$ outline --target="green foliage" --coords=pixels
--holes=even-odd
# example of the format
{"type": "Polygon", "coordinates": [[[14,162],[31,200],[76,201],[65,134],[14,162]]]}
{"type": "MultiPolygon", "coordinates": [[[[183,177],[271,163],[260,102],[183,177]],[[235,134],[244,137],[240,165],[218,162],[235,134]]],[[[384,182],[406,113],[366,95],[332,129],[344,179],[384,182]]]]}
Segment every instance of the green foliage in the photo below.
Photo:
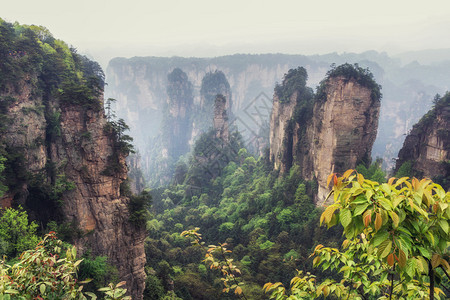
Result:
{"type": "Polygon", "coordinates": [[[400,166],[395,175],[395,176],[400,178],[404,177],[408,177],[413,175],[413,170],[412,165],[413,167],[413,162],[411,161],[406,161],[400,166]]]}
{"type": "MultiPolygon", "coordinates": [[[[271,280],[289,280],[289,275],[299,268],[304,268],[308,252],[317,240],[326,237],[340,238],[338,232],[325,233],[314,228],[319,216],[312,199],[315,184],[301,180],[299,166],[293,166],[289,174],[281,177],[268,171],[263,159],[256,160],[244,149],[235,150],[235,158],[223,167],[217,177],[211,179],[205,172],[199,173],[199,179],[206,180],[196,187],[193,180],[152,191],[153,201],[152,209],[155,219],[147,222],[150,232],[146,248],[149,265],[155,268],[156,274],[163,284],[168,280],[166,275],[161,276],[156,266],[163,260],[170,266],[181,266],[184,275],[171,273],[175,292],[184,299],[225,299],[233,294],[219,294],[224,287],[218,284],[213,272],[203,273],[198,267],[203,254],[184,241],[178,239],[173,235],[183,229],[188,231],[197,226],[201,226],[205,240],[216,245],[225,241],[232,252],[227,254],[227,259],[233,259],[233,263],[241,272],[240,280],[246,282],[242,287],[243,293],[250,299],[265,299],[260,289],[264,283],[271,280]],[[185,280],[187,275],[200,280],[185,280]],[[296,252],[295,258],[291,259],[293,248],[296,252]],[[291,254],[287,260],[286,253],[291,254]]],[[[190,170],[198,161],[191,161],[189,166],[190,170]]],[[[208,149],[206,140],[202,149],[208,149]]],[[[166,292],[169,286],[165,285],[166,292]]]]}
{"type": "Polygon", "coordinates": [[[114,139],[114,149],[120,153],[124,155],[128,155],[130,153],[134,153],[134,148],[132,144],[133,138],[128,135],[124,134],[124,132],[129,130],[129,126],[125,122],[122,118],[116,121],[111,121],[107,123],[108,125],[107,131],[111,132],[114,139]]]}
{"type": "Polygon", "coordinates": [[[122,118],[118,120],[112,120],[107,122],[103,130],[112,137],[113,141],[113,153],[108,158],[108,162],[107,167],[103,170],[102,175],[113,176],[118,173],[121,173],[125,171],[123,162],[121,161],[121,157],[125,157],[134,152],[134,147],[132,143],[133,139],[131,136],[124,134],[125,131],[129,130],[129,127],[122,118]]]}
{"type": "Polygon", "coordinates": [[[121,287],[127,283],[123,281],[121,282],[120,282],[115,285],[111,283],[106,287],[98,289],[105,294],[104,300],[121,300],[119,299],[127,300],[131,300],[131,296],[125,296],[127,290],[122,288],[121,287]]]}
{"type": "Polygon", "coordinates": [[[35,222],[29,222],[27,214],[20,206],[18,210],[11,208],[5,208],[0,211],[1,215],[0,220],[0,256],[6,255],[10,259],[14,258],[17,254],[29,249],[31,249],[35,247],[39,240],[36,235],[36,231],[38,226],[35,222]]]}
{"type": "MultiPolygon", "coordinates": [[[[317,245],[314,251],[314,266],[337,271],[341,274],[341,280],[327,279],[320,283],[311,275],[302,276],[302,272],[291,281],[290,299],[311,299],[322,295],[326,297],[332,294],[338,298],[357,299],[368,296],[384,299],[439,299],[444,295],[443,291],[435,286],[450,270],[448,261],[450,206],[450,194],[445,192],[442,187],[427,179],[392,178],[386,183],[380,183],[366,179],[360,174],[348,169],[341,178],[331,173],[328,182],[333,181],[333,189],[329,196],[333,198],[333,203],[327,207],[320,218],[320,222],[326,224],[330,227],[338,224],[342,225],[346,239],[342,245],[342,250],[317,245]],[[440,274],[439,269],[445,271],[440,274]]],[[[289,299],[285,289],[281,283],[274,284],[268,283],[265,287],[266,292],[270,292],[272,298],[289,299]]]]}
{"type": "Polygon", "coordinates": [[[106,286],[110,282],[118,282],[118,270],[113,266],[107,262],[107,256],[97,256],[93,257],[89,252],[83,255],[83,259],[79,267],[78,276],[79,280],[84,281],[89,281],[84,286],[83,291],[87,291],[95,293],[98,295],[97,291],[102,287],[106,286]]]}
{"type": "Polygon", "coordinates": [[[133,195],[130,197],[130,201],[128,205],[130,215],[129,219],[131,223],[138,227],[145,227],[146,223],[149,218],[149,210],[151,203],[151,196],[149,192],[144,190],[138,195],[133,195]]]}
{"type": "Polygon", "coordinates": [[[306,69],[302,67],[298,67],[297,69],[290,69],[286,75],[285,73],[283,80],[282,85],[276,84],[275,89],[275,93],[279,99],[280,103],[285,103],[289,102],[291,97],[296,91],[300,94],[311,91],[306,87],[307,76],[308,77],[306,69]]]}
{"type": "Polygon", "coordinates": [[[163,285],[162,284],[160,280],[157,276],[150,274],[151,275],[147,275],[144,293],[144,295],[143,293],[144,299],[153,300],[158,300],[163,298],[165,294],[163,285]]]}
{"type": "Polygon", "coordinates": [[[327,86],[329,79],[339,77],[343,77],[346,81],[355,80],[359,84],[370,89],[371,91],[371,97],[372,101],[378,101],[382,98],[381,90],[381,86],[377,84],[372,73],[367,69],[362,68],[357,64],[353,64],[345,63],[345,64],[337,66],[331,64],[331,69],[328,71],[324,80],[322,80],[317,90],[316,97],[319,101],[325,101],[327,96],[326,93],[327,86]]]}
{"type": "Polygon", "coordinates": [[[76,53],[76,49],[70,48],[64,42],[55,39],[45,27],[14,24],[2,21],[0,25],[0,90],[4,91],[19,88],[18,83],[27,75],[31,77],[31,81],[45,97],[58,93],[63,104],[80,104],[89,108],[100,109],[99,97],[103,89],[104,83],[104,75],[98,63],[92,61],[76,53]]]}
{"type": "MultiPolygon", "coordinates": [[[[356,171],[361,174],[366,178],[377,182],[382,183],[386,182],[386,174],[381,168],[382,161],[383,160],[379,159],[377,161],[371,164],[367,169],[365,165],[361,164],[360,164],[356,167],[356,171]]],[[[403,176],[398,176],[398,174],[395,176],[400,177],[405,177],[403,176]]]]}
{"type": "MultiPolygon", "coordinates": [[[[88,292],[84,293],[82,284],[87,283],[77,281],[77,270],[82,260],[77,260],[75,247],[64,245],[56,236],[53,232],[49,232],[35,249],[26,251],[22,253],[17,263],[9,265],[2,261],[0,263],[0,295],[5,299],[81,299],[98,299],[95,294],[88,292]]],[[[110,285],[110,287],[101,289],[105,295],[105,299],[116,300],[123,299],[123,300],[132,298],[125,296],[126,290],[119,287],[125,283],[122,282],[115,286],[110,285]]]]}
{"type": "Polygon", "coordinates": [[[212,245],[208,246],[208,250],[204,249],[204,243],[200,241],[202,238],[200,233],[198,233],[199,228],[195,228],[195,229],[182,232],[180,236],[186,236],[194,239],[193,244],[197,246],[202,247],[206,252],[204,261],[209,265],[211,269],[215,269],[220,271],[222,275],[221,279],[224,286],[223,293],[235,292],[233,293],[238,296],[239,299],[248,299],[243,292],[242,287],[243,283],[239,281],[238,276],[242,273],[233,263],[233,259],[227,257],[232,251],[226,248],[227,244],[212,245]]]}

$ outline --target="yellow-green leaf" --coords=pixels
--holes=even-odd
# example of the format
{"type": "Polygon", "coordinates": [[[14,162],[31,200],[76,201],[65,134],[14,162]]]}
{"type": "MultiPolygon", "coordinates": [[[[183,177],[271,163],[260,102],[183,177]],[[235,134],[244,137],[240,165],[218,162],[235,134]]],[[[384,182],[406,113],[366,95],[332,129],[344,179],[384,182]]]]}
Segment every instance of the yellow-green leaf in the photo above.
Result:
{"type": "Polygon", "coordinates": [[[334,213],[337,208],[337,206],[335,205],[329,205],[322,214],[320,220],[320,224],[324,223],[322,222],[328,223],[330,222],[332,217],[334,213]]]}
{"type": "Polygon", "coordinates": [[[378,255],[382,258],[386,257],[390,252],[392,247],[392,242],[391,240],[387,240],[385,241],[379,245],[378,250],[378,255]]]}
{"type": "Polygon", "coordinates": [[[447,234],[449,233],[449,225],[447,220],[441,220],[443,219],[439,220],[439,224],[442,230],[447,234]]]}
{"type": "Polygon", "coordinates": [[[399,224],[399,218],[397,214],[393,211],[389,211],[389,214],[393,222],[394,228],[397,228],[399,224]]]}
{"type": "Polygon", "coordinates": [[[358,183],[361,185],[363,184],[364,180],[364,176],[362,174],[358,173],[357,178],[358,183]]]}
{"type": "Polygon", "coordinates": [[[352,169],[350,169],[346,171],[343,175],[344,178],[346,179],[355,171],[352,169]]]}
{"type": "Polygon", "coordinates": [[[46,288],[45,284],[41,284],[40,287],[40,293],[43,295],[45,292],[46,288]]]}
{"type": "Polygon", "coordinates": [[[354,216],[357,216],[363,213],[367,208],[370,204],[371,203],[362,203],[364,204],[357,205],[354,211],[354,216]]]}
{"type": "Polygon", "coordinates": [[[343,209],[340,214],[340,216],[341,224],[342,224],[344,228],[348,226],[350,224],[352,219],[352,215],[349,209],[343,209]]]}
{"type": "Polygon", "coordinates": [[[439,254],[435,253],[435,255],[434,253],[431,259],[431,264],[433,269],[439,266],[441,258],[439,254]]]}
{"type": "Polygon", "coordinates": [[[330,173],[332,174],[328,175],[327,180],[327,185],[326,186],[328,187],[331,181],[331,180],[335,174],[334,173],[330,173]]]}
{"type": "Polygon", "coordinates": [[[366,211],[365,211],[363,215],[363,220],[365,227],[368,227],[371,222],[371,218],[372,210],[370,209],[366,211]]]}

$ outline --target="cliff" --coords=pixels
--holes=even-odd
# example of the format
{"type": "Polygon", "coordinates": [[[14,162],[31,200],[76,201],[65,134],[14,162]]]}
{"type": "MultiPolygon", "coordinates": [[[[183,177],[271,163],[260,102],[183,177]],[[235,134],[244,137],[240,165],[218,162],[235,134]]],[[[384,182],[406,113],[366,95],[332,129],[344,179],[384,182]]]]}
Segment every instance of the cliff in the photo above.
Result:
{"type": "Polygon", "coordinates": [[[405,65],[401,63],[401,56],[391,57],[386,54],[373,51],[358,54],[352,53],[316,55],[295,55],[275,54],[253,55],[234,55],[209,58],[155,57],[113,58],[107,66],[107,79],[106,96],[118,99],[117,113],[131,126],[131,134],[135,139],[135,143],[142,154],[143,160],[147,158],[144,149],[153,147],[150,138],[155,138],[160,127],[163,107],[166,100],[167,75],[175,68],[181,68],[187,75],[193,87],[194,104],[199,104],[201,100],[201,92],[202,80],[207,73],[221,70],[228,80],[233,98],[232,109],[228,111],[230,119],[234,119],[249,148],[253,147],[253,153],[262,153],[261,148],[269,143],[267,131],[272,105],[272,97],[275,84],[282,81],[284,75],[290,69],[302,66],[308,71],[307,87],[315,88],[324,77],[331,64],[356,63],[365,68],[370,68],[377,82],[383,86],[383,100],[381,104],[378,131],[372,152],[374,157],[383,157],[383,168],[393,167],[392,159],[396,157],[407,133],[418,120],[431,108],[433,96],[437,93],[443,93],[450,88],[447,80],[450,76],[450,69],[447,62],[432,64],[424,64],[412,63],[405,65]]]}
{"type": "Polygon", "coordinates": [[[94,255],[105,255],[118,270],[121,279],[127,281],[127,287],[135,299],[142,299],[145,279],[144,266],[145,262],[144,243],[145,229],[134,226],[129,220],[131,212],[128,205],[130,199],[121,195],[120,188],[127,175],[125,160],[127,153],[117,131],[107,123],[103,110],[102,92],[104,76],[99,65],[78,54],[61,41],[55,40],[45,28],[33,26],[29,27],[0,22],[0,32],[6,41],[0,49],[0,108],[1,118],[0,155],[6,157],[5,172],[8,192],[2,200],[2,205],[22,205],[44,228],[50,220],[71,228],[67,236],[77,246],[80,255],[89,250],[94,255]]]}
{"type": "Polygon", "coordinates": [[[160,126],[158,135],[151,141],[151,146],[144,151],[145,170],[151,187],[167,184],[171,181],[174,174],[176,164],[180,158],[188,153],[197,138],[202,134],[210,130],[214,125],[214,115],[217,95],[223,95],[224,101],[223,111],[230,111],[231,107],[231,93],[230,86],[223,72],[220,71],[210,72],[205,75],[202,80],[200,101],[195,104],[193,94],[193,85],[189,80],[187,74],[179,68],[175,68],[167,77],[167,99],[162,112],[162,120],[160,126]]]}
{"type": "Polygon", "coordinates": [[[327,193],[326,182],[327,176],[334,172],[341,173],[350,168],[355,168],[358,163],[370,161],[372,147],[376,137],[380,104],[380,86],[373,81],[371,73],[356,66],[345,64],[329,71],[326,78],[322,82],[312,102],[310,93],[306,93],[304,84],[306,75],[306,71],[297,68],[296,73],[302,72],[302,76],[293,76],[294,71],[290,71],[285,77],[283,84],[275,89],[274,103],[271,118],[270,160],[274,163],[274,168],[283,173],[288,171],[294,163],[299,165],[304,179],[309,180],[317,180],[318,185],[317,198],[317,205],[322,204],[327,193]],[[284,95],[286,100],[280,102],[280,95],[284,95]]]}
{"type": "Polygon", "coordinates": [[[219,94],[215,98],[214,108],[213,127],[215,131],[216,138],[220,139],[226,143],[229,139],[229,128],[227,110],[226,108],[227,104],[227,99],[223,95],[219,94]]]}
{"type": "Polygon", "coordinates": [[[450,129],[450,94],[446,93],[444,97],[436,97],[434,101],[434,108],[429,111],[418,123],[414,125],[411,131],[405,139],[403,146],[399,152],[396,164],[396,172],[399,172],[403,165],[403,170],[400,175],[423,177],[427,177],[432,179],[439,183],[447,190],[450,188],[450,129]]]}
{"type": "Polygon", "coordinates": [[[291,69],[285,76],[281,85],[276,85],[270,121],[270,160],[274,163],[274,168],[279,170],[283,173],[289,171],[295,160],[298,138],[295,132],[299,133],[306,128],[308,121],[312,114],[312,106],[313,92],[310,88],[306,87],[307,75],[307,71],[302,67],[295,69],[291,69]],[[296,142],[294,145],[294,138],[296,142]]]}
{"type": "Polygon", "coordinates": [[[318,182],[318,191],[317,198],[320,203],[326,196],[328,192],[326,185],[327,176],[332,173],[342,173],[349,169],[354,169],[358,163],[370,163],[372,147],[376,138],[380,108],[380,93],[374,93],[374,89],[379,91],[379,87],[375,83],[369,85],[355,77],[343,75],[335,76],[332,72],[325,81],[325,98],[318,101],[314,104],[312,127],[307,129],[307,135],[311,146],[312,169],[304,170],[305,177],[309,179],[316,178],[318,182]]]}

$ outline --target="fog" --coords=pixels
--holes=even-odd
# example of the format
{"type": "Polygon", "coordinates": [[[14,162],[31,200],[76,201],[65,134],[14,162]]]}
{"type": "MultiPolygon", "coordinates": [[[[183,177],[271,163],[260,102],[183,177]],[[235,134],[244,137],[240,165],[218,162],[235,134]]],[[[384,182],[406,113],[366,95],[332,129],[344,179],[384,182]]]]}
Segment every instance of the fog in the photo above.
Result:
{"type": "Polygon", "coordinates": [[[293,0],[277,1],[218,1],[204,0],[182,1],[178,0],[158,1],[135,0],[129,1],[95,1],[81,0],[74,2],[52,0],[38,1],[3,1],[0,17],[10,22],[41,25],[47,27],[55,36],[78,48],[80,52],[87,54],[105,66],[110,58],[117,56],[194,56],[207,57],[237,53],[259,53],[318,54],[332,52],[361,52],[367,50],[385,51],[391,54],[417,50],[450,48],[448,36],[450,29],[450,2],[444,0],[420,1],[367,1],[347,0],[297,1],[293,0]]]}

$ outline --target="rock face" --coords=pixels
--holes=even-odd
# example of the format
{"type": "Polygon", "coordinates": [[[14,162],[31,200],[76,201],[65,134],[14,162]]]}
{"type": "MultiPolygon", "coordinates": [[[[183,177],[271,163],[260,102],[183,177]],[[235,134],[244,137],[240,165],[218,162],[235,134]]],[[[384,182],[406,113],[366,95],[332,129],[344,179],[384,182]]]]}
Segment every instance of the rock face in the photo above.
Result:
{"type": "Polygon", "coordinates": [[[290,70],[285,76],[281,85],[276,85],[274,96],[270,122],[270,160],[274,163],[274,168],[282,173],[288,172],[294,163],[299,163],[302,159],[299,155],[300,145],[305,143],[310,144],[304,135],[306,128],[309,126],[312,115],[313,99],[313,91],[306,87],[307,73],[303,67],[298,68],[290,70]]]}
{"type": "Polygon", "coordinates": [[[192,133],[192,122],[191,122],[193,107],[193,102],[192,85],[188,79],[187,75],[180,69],[176,67],[168,76],[168,84],[167,91],[168,95],[167,108],[165,112],[165,117],[162,128],[162,132],[165,142],[164,148],[170,157],[178,157],[188,152],[190,148],[189,143],[192,133]]]}
{"type": "MultiPolygon", "coordinates": [[[[313,103],[310,99],[310,95],[304,92],[304,87],[301,81],[295,85],[288,102],[283,103],[279,101],[280,93],[276,90],[271,118],[270,159],[274,164],[274,168],[279,170],[283,173],[288,171],[293,164],[299,165],[302,171],[302,176],[307,180],[317,180],[318,186],[317,199],[317,205],[321,205],[327,194],[326,181],[328,175],[334,172],[341,173],[348,169],[356,167],[357,163],[370,160],[371,149],[376,137],[380,104],[379,97],[379,86],[373,82],[363,85],[357,76],[335,75],[343,73],[342,70],[357,70],[363,73],[358,76],[369,75],[351,65],[343,65],[331,71],[321,85],[313,103]]],[[[289,75],[288,73],[280,90],[286,90],[288,86],[286,79],[289,75]]]]}
{"type": "Polygon", "coordinates": [[[44,221],[48,218],[62,219],[66,222],[75,224],[83,234],[73,240],[81,255],[86,250],[90,249],[94,255],[106,255],[111,263],[117,267],[122,280],[127,281],[127,286],[135,299],[141,299],[145,280],[144,266],[145,262],[144,244],[145,232],[142,228],[135,228],[128,220],[129,216],[128,205],[129,199],[120,195],[120,184],[126,179],[127,175],[124,155],[119,157],[121,171],[110,175],[103,174],[109,163],[114,150],[114,143],[110,133],[105,131],[106,120],[103,111],[88,109],[78,105],[60,105],[58,99],[53,99],[44,105],[42,97],[33,97],[34,91],[26,81],[21,81],[21,94],[4,93],[0,95],[2,99],[12,97],[16,100],[7,109],[7,115],[13,122],[2,139],[8,149],[13,149],[23,155],[22,165],[26,167],[27,176],[19,179],[20,185],[15,189],[10,191],[9,196],[15,199],[14,205],[21,204],[31,209],[35,217],[44,221]],[[40,178],[49,185],[61,178],[65,181],[73,184],[71,189],[62,193],[59,200],[60,206],[50,201],[43,203],[35,203],[36,184],[28,178],[40,178]],[[59,132],[48,139],[51,118],[44,118],[44,111],[49,115],[57,116],[59,132]],[[53,171],[47,172],[49,164],[53,166],[53,171]]]}
{"type": "Polygon", "coordinates": [[[70,221],[75,222],[84,233],[90,233],[75,242],[79,250],[90,249],[97,255],[106,255],[117,267],[122,280],[127,281],[127,285],[135,299],[140,299],[143,291],[145,278],[144,267],[146,261],[144,250],[145,229],[135,227],[128,221],[130,213],[127,206],[129,199],[120,195],[120,185],[127,177],[125,161],[125,157],[119,157],[119,161],[122,171],[109,175],[102,175],[110,162],[108,158],[113,155],[114,147],[110,134],[104,132],[105,119],[102,111],[94,112],[75,106],[61,108],[61,139],[52,146],[51,157],[52,161],[61,164],[65,163],[64,171],[68,179],[75,183],[75,189],[63,195],[63,215],[70,221]],[[91,139],[86,139],[81,136],[86,132],[91,132],[91,139]]]}
{"type": "Polygon", "coordinates": [[[410,176],[424,177],[432,178],[442,184],[447,190],[450,186],[448,180],[450,169],[449,163],[450,157],[450,95],[448,92],[444,97],[435,99],[435,107],[426,114],[413,128],[406,138],[402,148],[399,153],[396,165],[397,172],[402,165],[409,162],[412,173],[410,176]]]}
{"type": "Polygon", "coordinates": [[[274,164],[274,168],[279,170],[283,173],[289,170],[292,165],[293,136],[292,129],[287,127],[292,127],[289,121],[293,118],[295,107],[297,106],[298,94],[296,91],[291,97],[289,103],[280,103],[279,96],[275,94],[274,96],[270,124],[270,157],[274,164]]]}
{"type": "Polygon", "coordinates": [[[215,133],[216,138],[223,140],[226,143],[229,139],[229,128],[227,110],[226,108],[227,104],[227,99],[222,95],[220,94],[216,96],[214,107],[214,111],[213,126],[215,133]]]}
{"type": "Polygon", "coordinates": [[[320,203],[327,195],[326,179],[330,173],[343,173],[348,169],[355,168],[358,162],[370,162],[371,151],[377,132],[380,103],[379,99],[372,99],[370,88],[363,86],[353,79],[348,80],[342,76],[329,78],[327,82],[326,95],[326,102],[317,101],[314,106],[312,127],[307,129],[307,134],[311,147],[312,169],[306,168],[304,172],[306,179],[317,178],[319,187],[317,199],[320,203]]]}
{"type": "MultiPolygon", "coordinates": [[[[202,134],[210,130],[214,125],[217,120],[214,119],[216,100],[216,95],[220,95],[224,99],[222,110],[223,108],[224,118],[228,119],[226,111],[229,111],[231,107],[231,93],[230,86],[223,72],[219,71],[211,72],[207,73],[202,80],[200,101],[197,103],[194,102],[192,83],[188,80],[187,74],[177,67],[172,72],[168,74],[167,93],[168,97],[162,115],[162,120],[158,136],[153,139],[152,146],[144,154],[144,167],[146,175],[150,178],[150,186],[158,186],[170,183],[173,177],[177,162],[181,157],[189,152],[196,139],[202,134]]],[[[228,128],[222,133],[228,135],[228,128]]]]}
{"type": "MultiPolygon", "coordinates": [[[[233,96],[232,110],[228,111],[231,121],[232,115],[237,118],[237,126],[246,141],[247,148],[255,140],[263,140],[259,145],[267,145],[268,135],[266,131],[261,131],[263,124],[269,124],[273,91],[276,82],[281,82],[284,74],[290,69],[302,66],[308,71],[308,86],[314,88],[320,83],[332,63],[340,64],[345,62],[356,63],[365,68],[370,68],[376,79],[383,87],[383,98],[377,137],[372,152],[374,156],[383,158],[383,167],[393,168],[392,159],[396,157],[407,133],[418,120],[431,108],[433,96],[437,93],[443,94],[449,87],[450,70],[445,63],[428,64],[416,63],[404,64],[401,56],[391,57],[386,54],[373,51],[357,54],[353,53],[316,55],[307,56],[303,55],[269,54],[259,55],[236,55],[208,58],[154,57],[115,58],[108,63],[106,97],[117,98],[117,113],[131,126],[131,134],[145,161],[146,157],[144,149],[152,146],[149,137],[154,138],[158,131],[161,121],[161,114],[166,98],[167,74],[177,67],[182,69],[187,75],[193,86],[194,103],[198,104],[202,101],[200,93],[203,77],[210,71],[221,70],[228,79],[233,96]],[[258,96],[262,93],[268,101],[258,102],[258,96]],[[259,117],[255,118],[255,112],[259,117]]],[[[258,145],[254,145],[255,150],[261,150],[258,145]]]]}
{"type": "Polygon", "coordinates": [[[127,289],[134,299],[142,299],[145,281],[144,265],[146,261],[144,249],[145,229],[134,226],[129,220],[130,215],[129,206],[130,199],[121,195],[121,184],[127,178],[126,153],[122,150],[119,135],[106,120],[103,108],[103,93],[104,75],[99,65],[78,54],[63,42],[55,40],[46,29],[35,26],[31,29],[16,24],[17,30],[0,19],[0,31],[9,33],[0,50],[0,155],[6,158],[5,178],[8,191],[1,203],[12,206],[22,205],[35,220],[45,229],[50,220],[73,229],[67,236],[77,247],[81,256],[87,249],[94,255],[107,256],[110,263],[117,267],[120,279],[127,281],[127,289]],[[21,56],[7,55],[21,51],[21,56]]]}

